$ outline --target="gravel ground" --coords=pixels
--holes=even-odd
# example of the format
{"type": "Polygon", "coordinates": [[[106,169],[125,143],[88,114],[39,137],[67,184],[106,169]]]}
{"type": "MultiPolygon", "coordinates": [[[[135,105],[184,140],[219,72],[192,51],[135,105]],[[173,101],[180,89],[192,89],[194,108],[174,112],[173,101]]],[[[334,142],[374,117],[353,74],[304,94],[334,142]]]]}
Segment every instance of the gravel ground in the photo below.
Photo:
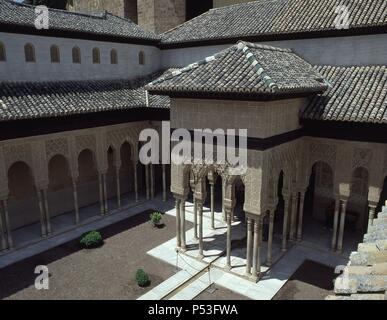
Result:
{"type": "MultiPolygon", "coordinates": [[[[72,241],[53,249],[0,270],[0,299],[25,299],[29,300],[44,299],[136,299],[174,274],[174,267],[146,254],[151,249],[175,236],[175,217],[163,216],[164,228],[153,228],[149,222],[149,212],[143,213],[100,230],[105,240],[103,247],[89,250],[80,249],[78,240],[72,241]],[[49,290],[36,290],[34,284],[36,276],[33,271],[37,265],[48,265],[50,276],[49,290]],[[134,279],[135,272],[138,268],[142,268],[150,275],[151,285],[144,289],[138,287],[134,279]]],[[[191,228],[193,224],[186,222],[187,229],[191,228]]]]}
{"type": "Polygon", "coordinates": [[[312,261],[306,260],[297,270],[272,300],[324,300],[327,295],[333,294],[334,284],[334,280],[337,276],[334,272],[334,268],[312,261]]]}
{"type": "Polygon", "coordinates": [[[216,285],[212,287],[216,289],[215,293],[210,293],[206,291],[203,292],[198,296],[193,300],[250,300],[250,299],[246,297],[233,292],[223,287],[216,285]]]}

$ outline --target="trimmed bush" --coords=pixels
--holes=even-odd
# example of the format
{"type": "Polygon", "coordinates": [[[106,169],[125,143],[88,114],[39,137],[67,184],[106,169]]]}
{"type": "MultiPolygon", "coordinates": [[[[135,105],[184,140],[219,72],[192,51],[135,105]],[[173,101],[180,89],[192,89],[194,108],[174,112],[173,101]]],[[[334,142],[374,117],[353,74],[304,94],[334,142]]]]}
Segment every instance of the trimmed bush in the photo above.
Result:
{"type": "Polygon", "coordinates": [[[86,249],[95,248],[102,246],[103,242],[102,236],[101,236],[100,232],[96,231],[90,231],[92,232],[85,233],[81,238],[80,243],[83,248],[88,248],[86,249]]]}
{"type": "Polygon", "coordinates": [[[161,223],[162,218],[162,214],[159,212],[155,212],[150,215],[150,219],[153,225],[155,226],[159,225],[160,221],[161,223]]]}
{"type": "Polygon", "coordinates": [[[138,269],[135,276],[137,284],[141,287],[146,287],[150,284],[150,280],[148,274],[142,269],[138,269]]]}

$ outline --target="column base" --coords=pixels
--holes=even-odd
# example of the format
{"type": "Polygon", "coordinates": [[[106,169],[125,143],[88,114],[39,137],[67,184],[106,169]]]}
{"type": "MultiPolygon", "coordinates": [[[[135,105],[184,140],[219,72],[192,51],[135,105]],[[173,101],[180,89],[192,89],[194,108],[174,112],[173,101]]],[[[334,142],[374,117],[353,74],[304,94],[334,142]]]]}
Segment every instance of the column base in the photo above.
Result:
{"type": "Polygon", "coordinates": [[[272,265],[272,261],[268,261],[270,260],[266,261],[266,263],[265,263],[267,267],[271,267],[272,265]]]}
{"type": "Polygon", "coordinates": [[[204,255],[203,254],[199,254],[197,257],[198,260],[203,260],[204,259],[204,255]]]}

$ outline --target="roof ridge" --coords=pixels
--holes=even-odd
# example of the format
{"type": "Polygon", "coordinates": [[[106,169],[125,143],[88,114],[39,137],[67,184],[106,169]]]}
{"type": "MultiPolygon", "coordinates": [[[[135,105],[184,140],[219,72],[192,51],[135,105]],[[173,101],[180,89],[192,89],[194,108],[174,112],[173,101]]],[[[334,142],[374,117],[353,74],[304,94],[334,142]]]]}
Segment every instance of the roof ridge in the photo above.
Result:
{"type": "Polygon", "coordinates": [[[272,2],[285,1],[290,1],[288,0],[257,0],[253,1],[250,1],[241,3],[237,3],[224,6],[213,8],[212,8],[208,11],[214,11],[228,9],[228,8],[244,6],[250,5],[253,3],[258,3],[264,4],[272,2]]]}
{"type": "MultiPolygon", "coordinates": [[[[267,73],[264,69],[263,67],[258,61],[255,56],[249,49],[249,43],[243,42],[244,41],[239,41],[237,45],[237,50],[242,51],[244,54],[246,59],[250,62],[252,67],[254,67],[256,71],[258,76],[263,80],[266,86],[274,93],[278,90],[278,86],[275,82],[267,73]]],[[[261,45],[257,46],[251,46],[254,48],[261,48],[261,45]]],[[[278,51],[283,52],[282,50],[278,50],[278,51]]],[[[270,48],[269,46],[265,46],[265,47],[269,47],[270,48]]],[[[284,52],[288,52],[290,51],[286,51],[284,52]]],[[[276,47],[271,47],[274,48],[276,47]]]]}

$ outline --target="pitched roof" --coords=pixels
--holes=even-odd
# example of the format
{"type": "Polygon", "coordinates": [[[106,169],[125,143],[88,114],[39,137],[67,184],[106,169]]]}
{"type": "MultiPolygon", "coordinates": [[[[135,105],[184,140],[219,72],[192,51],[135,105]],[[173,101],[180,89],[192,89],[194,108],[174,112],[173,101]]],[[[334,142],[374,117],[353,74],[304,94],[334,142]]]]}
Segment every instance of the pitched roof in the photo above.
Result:
{"type": "MultiPolygon", "coordinates": [[[[158,42],[159,38],[156,34],[146,31],[130,20],[115,16],[107,12],[99,14],[87,14],[54,9],[49,9],[49,31],[74,32],[102,36],[109,36],[127,39],[148,40],[158,42]]],[[[34,23],[36,16],[33,6],[14,2],[7,0],[0,0],[0,24],[6,26],[10,29],[16,26],[29,28],[44,33],[46,30],[37,30],[34,23]]]]}
{"type": "Polygon", "coordinates": [[[327,80],[332,85],[327,91],[320,95],[315,96],[302,113],[302,118],[306,119],[315,120],[346,121],[357,122],[380,123],[387,123],[387,70],[386,66],[339,67],[325,66],[315,67],[327,80]]]}
{"type": "Polygon", "coordinates": [[[172,93],[182,92],[189,93],[222,93],[222,95],[229,93],[244,95],[271,96],[295,93],[321,92],[327,89],[327,85],[319,74],[311,65],[288,49],[284,49],[261,45],[241,42],[212,56],[183,68],[168,73],[146,86],[148,90],[155,92],[172,93]]]}
{"type": "Polygon", "coordinates": [[[279,35],[288,34],[307,33],[319,31],[331,31],[346,32],[346,29],[337,30],[335,22],[338,16],[345,16],[345,12],[336,8],[342,4],[347,6],[349,13],[349,29],[356,29],[364,27],[370,27],[387,26],[387,4],[386,0],[286,0],[262,0],[213,9],[177,27],[162,34],[162,44],[168,45],[222,39],[245,39],[249,37],[257,41],[260,36],[275,36],[278,40],[279,35]]]}
{"type": "Polygon", "coordinates": [[[143,78],[134,80],[84,81],[48,82],[19,83],[5,82],[0,82],[0,121],[54,117],[105,111],[118,110],[151,106],[149,107],[169,108],[169,97],[162,96],[148,95],[143,87],[147,83],[162,73],[158,73],[143,78]]]}

